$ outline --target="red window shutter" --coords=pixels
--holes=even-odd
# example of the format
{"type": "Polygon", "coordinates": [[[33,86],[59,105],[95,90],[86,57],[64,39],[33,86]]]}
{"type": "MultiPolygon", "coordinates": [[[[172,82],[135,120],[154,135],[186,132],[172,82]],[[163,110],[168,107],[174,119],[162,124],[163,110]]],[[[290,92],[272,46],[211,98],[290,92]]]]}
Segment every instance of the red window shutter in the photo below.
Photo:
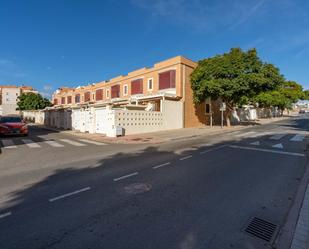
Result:
{"type": "Polygon", "coordinates": [[[72,98],[73,97],[69,96],[67,98],[67,103],[70,104],[72,103],[72,98]]]}
{"type": "Polygon", "coordinates": [[[58,105],[58,99],[54,99],[54,105],[58,105]]]}
{"type": "Polygon", "coordinates": [[[111,98],[119,98],[120,96],[120,85],[115,85],[111,87],[111,98]]]}
{"type": "Polygon", "coordinates": [[[96,101],[104,100],[103,99],[103,90],[102,89],[98,89],[97,91],[96,89],[96,101]]]}
{"type": "Polygon", "coordinates": [[[75,103],[79,103],[80,101],[80,94],[76,94],[75,97],[75,103]]]}
{"type": "Polygon", "coordinates": [[[139,79],[131,81],[131,92],[132,96],[134,94],[142,94],[143,92],[143,79],[139,79]]]}
{"type": "Polygon", "coordinates": [[[176,82],[175,83],[176,77],[176,70],[170,70],[159,74],[159,89],[175,88],[176,82]]]}
{"type": "Polygon", "coordinates": [[[62,97],[61,100],[61,104],[65,104],[65,97],[62,97]]]}
{"type": "Polygon", "coordinates": [[[91,96],[90,92],[86,92],[85,94],[84,92],[84,102],[89,102],[90,100],[90,94],[91,96]]]}

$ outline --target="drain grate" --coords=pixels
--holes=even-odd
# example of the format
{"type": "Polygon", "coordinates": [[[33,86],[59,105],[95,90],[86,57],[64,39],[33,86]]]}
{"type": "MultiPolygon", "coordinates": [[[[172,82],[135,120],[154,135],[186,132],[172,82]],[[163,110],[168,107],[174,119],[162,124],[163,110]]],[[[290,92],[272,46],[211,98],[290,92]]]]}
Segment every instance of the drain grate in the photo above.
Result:
{"type": "Polygon", "coordinates": [[[278,226],[270,222],[263,219],[257,218],[258,217],[253,217],[250,221],[248,225],[245,230],[248,233],[254,236],[264,240],[268,242],[271,242],[277,230],[278,226]]]}

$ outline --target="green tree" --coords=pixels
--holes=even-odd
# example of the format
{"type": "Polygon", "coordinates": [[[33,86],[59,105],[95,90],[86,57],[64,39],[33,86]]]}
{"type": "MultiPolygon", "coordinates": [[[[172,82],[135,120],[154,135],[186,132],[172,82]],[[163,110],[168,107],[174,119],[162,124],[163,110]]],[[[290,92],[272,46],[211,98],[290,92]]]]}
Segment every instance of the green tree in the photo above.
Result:
{"type": "Polygon", "coordinates": [[[227,109],[225,113],[225,117],[227,125],[230,126],[230,117],[232,109],[245,100],[253,97],[262,92],[273,90],[280,86],[284,80],[283,76],[280,74],[279,69],[271,64],[262,62],[255,49],[244,51],[239,48],[232,48],[229,53],[219,55],[199,61],[197,67],[191,75],[191,86],[193,90],[194,98],[194,103],[200,103],[204,101],[209,97],[213,100],[221,99],[222,101],[226,103],[227,109]]]}
{"type": "Polygon", "coordinates": [[[18,104],[17,102],[18,108],[16,109],[21,110],[32,110],[45,109],[43,108],[52,106],[51,102],[48,99],[44,98],[39,94],[38,94],[30,92],[29,93],[25,93],[21,94],[18,98],[18,104]]]}
{"type": "Polygon", "coordinates": [[[303,94],[302,99],[305,100],[309,100],[309,90],[305,90],[304,92],[303,90],[303,94]]]}
{"type": "Polygon", "coordinates": [[[303,98],[304,94],[302,87],[302,86],[294,81],[285,81],[279,88],[273,91],[265,92],[260,93],[260,94],[253,98],[253,102],[259,104],[259,106],[264,107],[277,107],[282,111],[285,109],[290,109],[292,106],[292,104],[297,102],[298,100],[303,98]]]}

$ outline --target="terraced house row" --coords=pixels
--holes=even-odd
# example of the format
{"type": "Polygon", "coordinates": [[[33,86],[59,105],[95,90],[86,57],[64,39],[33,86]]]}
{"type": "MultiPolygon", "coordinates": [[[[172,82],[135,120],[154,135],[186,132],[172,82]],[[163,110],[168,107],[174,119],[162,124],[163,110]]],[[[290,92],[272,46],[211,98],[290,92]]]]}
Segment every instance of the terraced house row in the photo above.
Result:
{"type": "Polygon", "coordinates": [[[173,58],[157,63],[151,68],[144,68],[131,72],[124,76],[119,76],[112,79],[85,86],[81,86],[74,88],[70,88],[64,87],[57,90],[53,95],[52,100],[55,106],[48,110],[49,114],[45,118],[48,123],[53,126],[62,126],[87,132],[108,133],[107,130],[115,129],[120,127],[128,134],[178,128],[202,126],[210,124],[210,117],[212,113],[213,123],[219,123],[219,108],[216,103],[210,101],[197,105],[193,104],[193,95],[190,82],[190,75],[198,63],[181,56],[178,56],[173,58]],[[64,120],[61,124],[55,119],[64,120]],[[60,119],[61,115],[66,117],[60,119]],[[57,115],[53,114],[57,110],[57,115]]]}

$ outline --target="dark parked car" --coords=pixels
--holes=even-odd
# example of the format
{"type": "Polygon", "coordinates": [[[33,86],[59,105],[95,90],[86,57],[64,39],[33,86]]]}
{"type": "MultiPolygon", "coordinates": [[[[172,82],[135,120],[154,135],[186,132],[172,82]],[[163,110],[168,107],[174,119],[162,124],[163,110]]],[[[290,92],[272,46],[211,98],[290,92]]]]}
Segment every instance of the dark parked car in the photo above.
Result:
{"type": "Polygon", "coordinates": [[[28,134],[28,127],[26,123],[21,117],[17,116],[0,116],[0,135],[10,135],[19,134],[27,136],[28,134]]]}

